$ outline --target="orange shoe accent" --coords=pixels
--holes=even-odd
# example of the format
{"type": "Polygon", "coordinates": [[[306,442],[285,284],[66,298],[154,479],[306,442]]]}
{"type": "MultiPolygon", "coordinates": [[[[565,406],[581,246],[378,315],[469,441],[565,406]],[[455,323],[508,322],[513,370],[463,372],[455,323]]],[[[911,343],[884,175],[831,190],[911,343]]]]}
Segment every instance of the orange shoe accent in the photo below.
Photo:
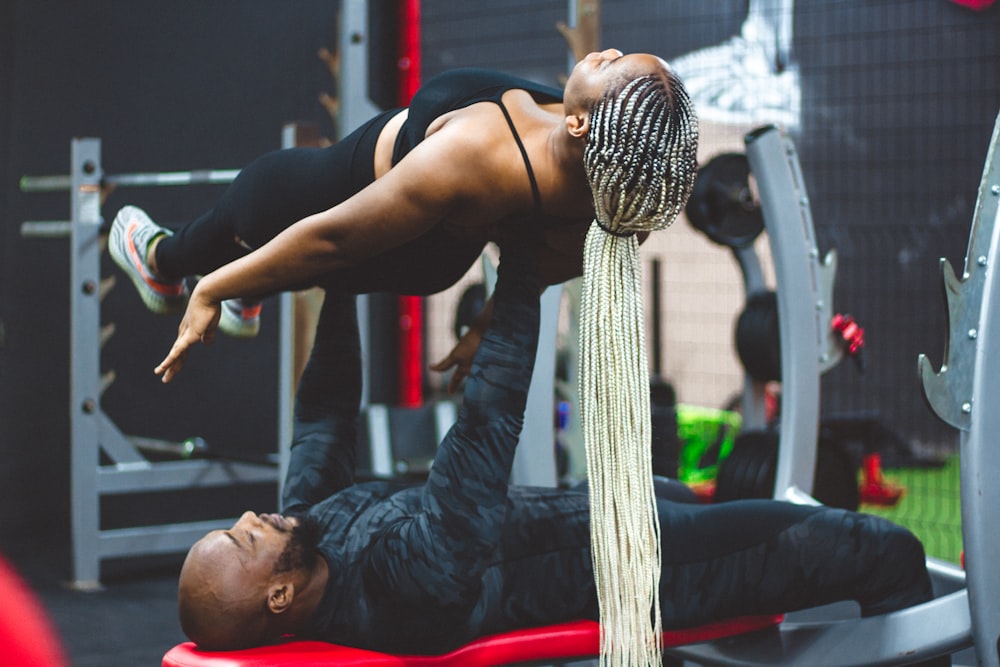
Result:
{"type": "Polygon", "coordinates": [[[170,297],[182,296],[184,283],[170,284],[166,284],[158,281],[146,271],[144,260],[135,245],[133,239],[133,233],[139,223],[132,222],[127,231],[126,236],[130,259],[142,277],[145,283],[152,289],[158,293],[170,297]]]}

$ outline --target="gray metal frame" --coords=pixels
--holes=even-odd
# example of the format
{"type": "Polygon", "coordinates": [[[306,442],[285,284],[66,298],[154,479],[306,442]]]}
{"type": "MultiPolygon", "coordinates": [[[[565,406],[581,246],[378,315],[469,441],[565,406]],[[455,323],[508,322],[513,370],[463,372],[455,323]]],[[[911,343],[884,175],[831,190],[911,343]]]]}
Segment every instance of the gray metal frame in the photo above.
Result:
{"type": "MultiPolygon", "coordinates": [[[[283,291],[278,297],[279,307],[278,338],[278,400],[277,404],[278,426],[277,479],[279,504],[283,491],[290,459],[293,431],[294,397],[296,389],[295,382],[294,353],[295,344],[294,321],[294,294],[283,291]]],[[[287,123],[281,128],[281,148],[292,148],[297,146],[297,123],[287,123]]]]}
{"type": "MultiPolygon", "coordinates": [[[[767,425],[766,410],[766,384],[755,380],[746,373],[744,380],[744,385],[742,395],[742,430],[755,431],[765,429],[767,425]]],[[[760,260],[752,244],[743,247],[731,248],[740,268],[743,279],[745,295],[749,296],[767,289],[762,270],[760,260]]]]}
{"type": "MultiPolygon", "coordinates": [[[[967,572],[937,559],[927,559],[937,596],[933,601],[900,611],[869,618],[801,619],[793,615],[773,632],[752,633],[719,641],[670,649],[668,653],[705,665],[789,665],[837,667],[904,664],[973,647],[977,663],[985,667],[1000,667],[1000,558],[1000,534],[997,530],[1000,486],[991,482],[989,471],[1000,469],[1000,449],[993,440],[1000,429],[999,395],[1000,359],[997,344],[1000,321],[1000,273],[994,269],[1000,247],[1000,123],[998,116],[984,168],[962,279],[958,279],[946,259],[941,263],[948,304],[949,338],[941,371],[935,373],[925,355],[920,356],[918,365],[927,399],[939,417],[961,430],[961,500],[967,572]]],[[[813,246],[807,199],[790,142],[774,130],[748,138],[748,154],[760,187],[766,220],[779,220],[794,228],[799,221],[811,261],[819,257],[813,246]],[[787,165],[782,168],[779,152],[786,154],[787,165]]],[[[822,324],[832,279],[816,266],[804,267],[801,256],[792,256],[801,272],[790,293],[779,297],[783,343],[788,333],[810,334],[805,317],[815,310],[822,324]],[[784,325],[789,306],[799,309],[796,322],[784,325]],[[815,294],[827,295],[824,304],[815,294]]],[[[809,447],[800,441],[788,440],[782,421],[782,443],[779,452],[779,481],[776,496],[802,500],[804,461],[815,455],[815,434],[800,431],[809,447]]],[[[815,375],[816,361],[801,350],[787,355],[782,345],[783,381],[812,379],[785,376],[786,363],[799,361],[815,375]]],[[[810,410],[814,404],[814,382],[799,383],[800,392],[791,395],[801,399],[795,410],[810,410]]],[[[818,352],[820,366],[830,362],[827,343],[802,345],[804,349],[818,352]]],[[[784,272],[795,265],[776,251],[775,262],[784,272]]],[[[795,248],[778,243],[782,251],[795,248]]]]}
{"type": "MultiPolygon", "coordinates": [[[[369,42],[370,38],[368,4],[367,0],[344,0],[340,10],[338,37],[340,60],[337,82],[339,104],[338,119],[338,139],[345,137],[382,110],[369,98],[369,42]]],[[[361,411],[368,428],[368,448],[372,473],[381,477],[392,477],[396,475],[396,458],[394,454],[390,412],[396,407],[371,402],[370,372],[372,355],[370,333],[370,299],[365,293],[355,297],[361,350],[362,381],[361,411]]]]}
{"type": "Polygon", "coordinates": [[[562,284],[545,288],[540,298],[540,325],[534,370],[529,387],[523,425],[513,462],[510,480],[512,484],[541,487],[555,487],[558,483],[555,457],[553,420],[555,411],[555,387],[558,317],[563,290],[562,284]]]}
{"type": "Polygon", "coordinates": [[[1000,666],[1000,535],[997,510],[1000,506],[1000,486],[990,474],[1000,468],[1000,450],[996,441],[1000,428],[1000,395],[997,380],[1000,375],[1000,275],[996,269],[1000,250],[1000,118],[998,114],[986,159],[970,234],[963,275],[957,278],[949,262],[942,258],[941,267],[947,302],[949,325],[943,365],[935,374],[926,355],[920,355],[918,365],[925,394],[931,407],[941,419],[960,430],[962,528],[974,641],[980,664],[986,667],[1000,666]]]}
{"type": "MultiPolygon", "coordinates": [[[[275,482],[278,474],[275,466],[228,461],[200,460],[150,462],[136,444],[150,439],[126,437],[100,407],[101,396],[114,379],[113,370],[101,375],[100,350],[114,331],[114,323],[101,326],[101,299],[114,283],[113,278],[100,279],[101,182],[104,175],[101,163],[101,141],[97,138],[78,138],[71,141],[71,173],[69,178],[71,221],[27,222],[21,226],[22,235],[48,237],[70,235],[70,401],[72,585],[81,590],[100,589],[100,563],[107,558],[182,552],[210,530],[231,526],[233,519],[150,525],[119,529],[100,528],[100,498],[116,494],[223,486],[238,483],[275,482]],[[101,452],[112,462],[100,464],[101,452]]],[[[48,184],[22,179],[22,187],[29,191],[64,188],[67,182],[48,184]]],[[[189,178],[187,182],[216,182],[208,175],[189,178]]],[[[148,185],[145,181],[127,185],[148,185]]],[[[279,409],[289,409],[279,402],[279,409]]]]}
{"type": "Polygon", "coordinates": [[[832,250],[821,260],[815,237],[808,198],[794,145],[786,135],[775,127],[767,127],[750,134],[746,140],[748,162],[756,180],[776,273],[782,376],[782,404],[778,464],[774,494],[776,498],[801,499],[812,492],[817,445],[819,416],[820,375],[842,359],[842,351],[831,331],[833,285],[836,268],[836,254],[832,250]]]}
{"type": "MultiPolygon", "coordinates": [[[[368,46],[369,32],[367,0],[346,0],[341,4],[339,26],[339,48],[341,57],[337,88],[339,101],[338,125],[339,139],[344,137],[381,111],[368,97],[369,67],[368,46]]],[[[363,384],[361,406],[363,411],[370,402],[370,387],[368,382],[370,365],[369,299],[367,295],[359,295],[356,300],[361,350],[363,384]]]]}
{"type": "MultiPolygon", "coordinates": [[[[811,503],[819,420],[820,376],[842,360],[843,351],[831,329],[833,287],[836,269],[836,252],[831,250],[821,262],[801,172],[793,144],[781,131],[769,125],[747,136],[747,158],[756,180],[776,274],[782,373],[782,411],[779,464],[773,497],[811,503]]],[[[766,427],[765,402],[765,385],[746,376],[743,390],[743,430],[759,430],[766,427]]],[[[747,296],[766,289],[759,258],[753,245],[731,248],[742,274],[747,296]]]]}

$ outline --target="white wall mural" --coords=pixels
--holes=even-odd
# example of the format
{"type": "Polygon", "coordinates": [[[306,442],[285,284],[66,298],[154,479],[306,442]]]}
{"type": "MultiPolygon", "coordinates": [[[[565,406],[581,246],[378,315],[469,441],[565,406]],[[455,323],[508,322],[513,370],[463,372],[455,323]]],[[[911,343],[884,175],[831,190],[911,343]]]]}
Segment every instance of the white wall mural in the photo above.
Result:
{"type": "Polygon", "coordinates": [[[720,44],[695,51],[674,59],[671,65],[684,81],[702,120],[738,124],[754,124],[775,123],[791,130],[799,128],[801,96],[797,64],[792,59],[793,0],[749,0],[748,14],[739,34],[720,44]]]}

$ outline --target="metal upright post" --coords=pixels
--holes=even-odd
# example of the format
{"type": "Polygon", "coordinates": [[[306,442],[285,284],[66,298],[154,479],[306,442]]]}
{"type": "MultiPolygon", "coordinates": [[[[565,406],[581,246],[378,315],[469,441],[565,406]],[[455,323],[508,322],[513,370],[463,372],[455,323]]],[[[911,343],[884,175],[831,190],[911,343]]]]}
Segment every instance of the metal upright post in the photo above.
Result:
{"type": "MultiPolygon", "coordinates": [[[[747,431],[754,430],[763,430],[767,428],[766,389],[765,383],[756,381],[746,373],[742,395],[742,429],[747,431]]],[[[731,249],[740,268],[744,283],[744,292],[747,297],[767,289],[761,266],[760,260],[752,244],[731,249]]]]}
{"type": "Polygon", "coordinates": [[[523,426],[512,465],[511,482],[525,486],[553,487],[557,485],[558,479],[555,459],[553,417],[555,410],[555,399],[556,349],[559,306],[562,294],[562,285],[547,287],[541,295],[541,312],[539,337],[534,368],[529,388],[523,426]]]}
{"type": "Polygon", "coordinates": [[[997,380],[1000,376],[1000,276],[997,271],[1000,249],[1000,209],[996,203],[1000,198],[1000,157],[995,155],[990,182],[984,192],[992,209],[991,238],[978,334],[966,333],[978,341],[972,392],[971,428],[961,438],[961,471],[962,529],[966,559],[969,599],[976,650],[982,667],[1000,667],[1000,607],[996,604],[1000,596],[1000,533],[997,529],[998,511],[1000,507],[1000,485],[991,474],[1000,469],[1000,450],[996,437],[1000,430],[1000,393],[997,380]]]}
{"type": "Polygon", "coordinates": [[[782,399],[779,452],[775,488],[775,497],[796,498],[798,493],[812,493],[818,435],[820,383],[820,374],[834,365],[842,355],[831,334],[833,276],[835,272],[835,254],[832,250],[820,262],[806,189],[793,143],[776,128],[771,126],[753,132],[746,137],[747,156],[757,181],[763,214],[774,260],[778,294],[779,330],[781,345],[782,399]]]}
{"type": "Polygon", "coordinates": [[[1000,209],[997,205],[1000,195],[1000,156],[994,155],[990,182],[982,193],[991,200],[992,216],[987,275],[977,340],[975,373],[972,385],[972,423],[967,433],[963,431],[961,443],[962,513],[962,531],[969,585],[969,605],[972,611],[972,626],[979,658],[984,667],[1000,667],[1000,607],[996,604],[1000,596],[1000,534],[996,526],[1000,518],[1000,485],[991,473],[1000,470],[1000,450],[996,437],[1000,430],[1000,393],[997,386],[1000,369],[1000,316],[997,301],[1000,297],[1000,275],[997,271],[998,253],[1000,249],[1000,209]]]}
{"type": "Polygon", "coordinates": [[[1000,252],[1000,118],[998,114],[987,155],[970,232],[963,274],[958,278],[948,260],[942,259],[941,266],[947,302],[949,327],[942,367],[935,373],[926,355],[919,355],[918,365],[926,398],[937,416],[960,431],[960,460],[962,529],[967,571],[968,593],[974,640],[979,664],[985,667],[1000,667],[1000,607],[995,603],[1000,595],[1000,534],[996,529],[1000,504],[1000,487],[992,476],[1000,467],[1000,450],[995,437],[1000,430],[1000,412],[996,408],[1000,399],[997,383],[1000,372],[1000,356],[997,343],[1000,332],[1000,274],[997,270],[1000,252]]]}
{"type": "MultiPolygon", "coordinates": [[[[369,84],[368,57],[369,43],[368,0],[345,0],[341,7],[339,37],[341,60],[340,74],[338,80],[338,96],[340,100],[338,139],[342,138],[378,113],[380,109],[368,97],[369,84]]],[[[369,312],[370,300],[368,295],[358,295],[357,300],[357,313],[359,324],[363,375],[364,379],[362,391],[362,410],[370,403],[370,390],[369,371],[370,367],[369,312]]]]}
{"type": "Polygon", "coordinates": [[[100,399],[100,360],[94,349],[100,338],[99,303],[101,296],[99,286],[100,247],[99,232],[101,221],[100,209],[101,147],[100,140],[95,138],[72,139],[71,150],[71,219],[70,250],[71,254],[70,343],[71,508],[73,547],[73,579],[76,586],[83,588],[99,587],[99,530],[100,508],[96,471],[99,461],[99,446],[101,426],[100,399]]]}
{"type": "Polygon", "coordinates": [[[382,110],[368,97],[370,83],[368,50],[370,37],[367,0],[344,0],[341,9],[339,38],[341,57],[341,64],[338,89],[341,104],[339,118],[339,133],[342,138],[373,117],[382,110]]]}
{"type": "MultiPolygon", "coordinates": [[[[278,467],[277,482],[278,504],[280,505],[286,475],[290,460],[290,453],[293,435],[294,387],[295,374],[293,352],[295,345],[294,324],[295,298],[292,293],[282,292],[279,297],[278,364],[278,467]]],[[[285,149],[297,147],[298,143],[295,123],[283,126],[281,137],[281,147],[285,149]]]]}

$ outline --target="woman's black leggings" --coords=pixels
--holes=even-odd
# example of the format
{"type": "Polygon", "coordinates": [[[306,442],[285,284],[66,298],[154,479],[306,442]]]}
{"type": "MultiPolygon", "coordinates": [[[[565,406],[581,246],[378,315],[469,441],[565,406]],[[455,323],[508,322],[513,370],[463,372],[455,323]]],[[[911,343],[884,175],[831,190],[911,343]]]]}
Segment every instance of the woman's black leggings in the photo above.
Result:
{"type": "Polygon", "coordinates": [[[306,217],[325,210],[351,197],[374,180],[374,150],[380,131],[398,109],[380,114],[343,139],[327,148],[294,148],[274,151],[257,158],[243,169],[213,208],[156,245],[156,265],[164,277],[173,279],[206,274],[248,252],[239,239],[252,248],[260,247],[289,226],[306,217]]]}

